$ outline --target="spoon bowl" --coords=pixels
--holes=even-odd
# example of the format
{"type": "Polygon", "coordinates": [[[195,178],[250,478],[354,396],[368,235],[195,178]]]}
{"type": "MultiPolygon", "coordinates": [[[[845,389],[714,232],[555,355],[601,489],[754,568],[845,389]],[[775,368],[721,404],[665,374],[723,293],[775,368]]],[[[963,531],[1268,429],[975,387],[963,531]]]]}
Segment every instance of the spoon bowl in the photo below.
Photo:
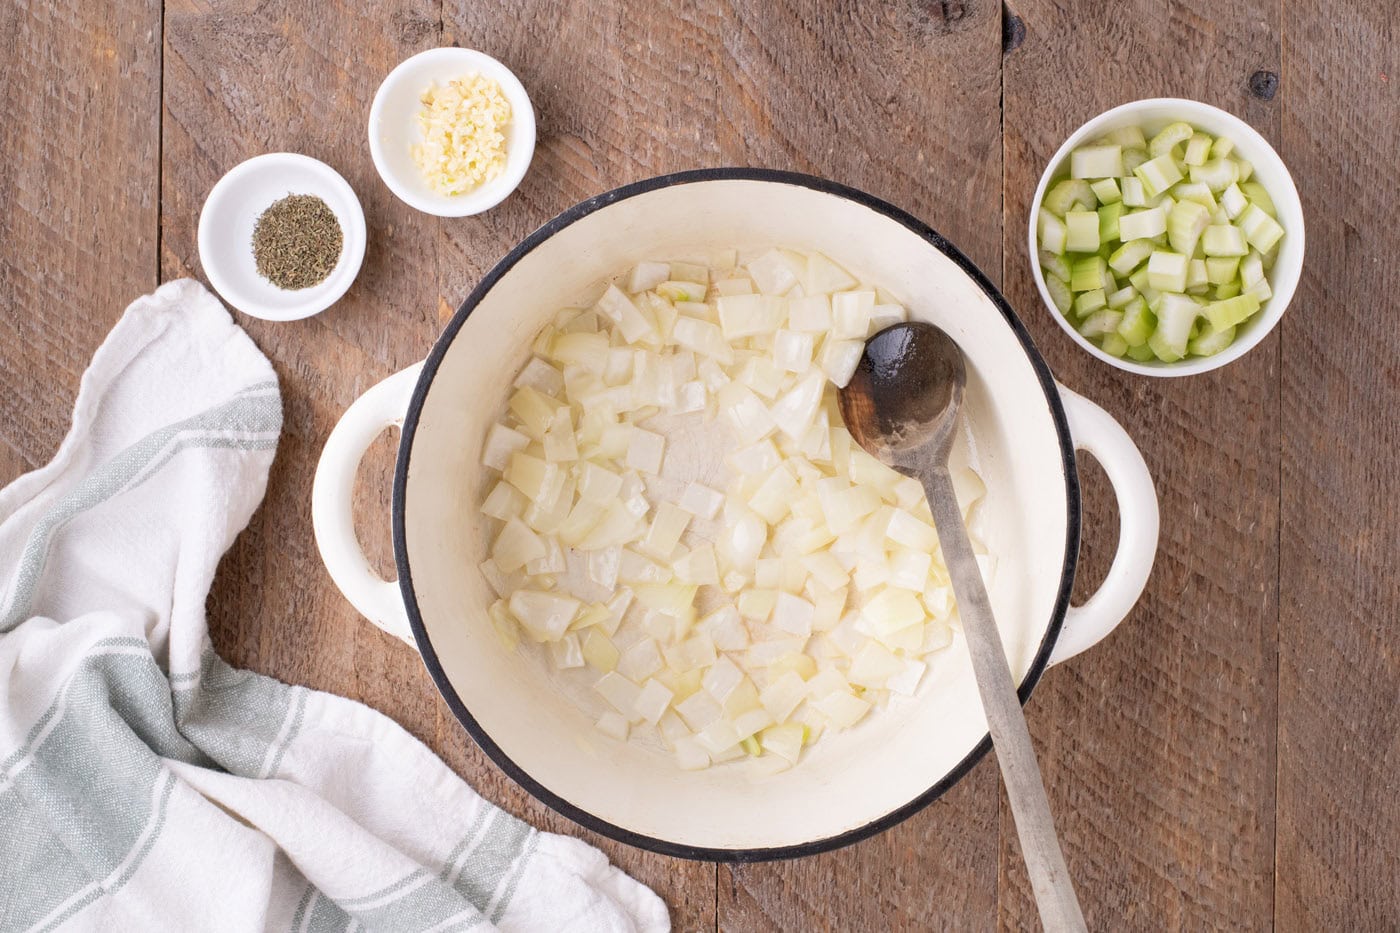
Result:
{"type": "Polygon", "coordinates": [[[906,322],[887,327],[868,340],[860,363],[847,386],[839,394],[840,408],[848,430],[861,446],[902,472],[911,473],[913,464],[903,462],[913,452],[932,444],[934,454],[946,462],[966,383],[966,369],[962,352],[952,338],[939,328],[924,322],[906,322]]]}

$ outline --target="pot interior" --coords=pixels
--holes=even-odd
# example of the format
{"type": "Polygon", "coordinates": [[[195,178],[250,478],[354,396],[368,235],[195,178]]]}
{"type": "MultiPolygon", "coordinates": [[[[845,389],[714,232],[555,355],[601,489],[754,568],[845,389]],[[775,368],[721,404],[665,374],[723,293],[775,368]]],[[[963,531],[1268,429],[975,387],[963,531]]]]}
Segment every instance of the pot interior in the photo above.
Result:
{"type": "Polygon", "coordinates": [[[988,490],[981,521],[997,567],[991,598],[1017,680],[1026,676],[1041,649],[1072,565],[1066,552],[1070,506],[1064,448],[1037,367],[999,308],[951,257],[878,207],[789,180],[726,177],[667,185],[612,200],[537,240],[486,292],[455,333],[450,327],[436,373],[430,360],[416,428],[412,411],[401,506],[400,563],[412,576],[406,597],[421,619],[426,655],[450,701],[454,695],[504,764],[535,793],[603,832],[670,852],[790,849],[872,828],[952,778],[988,731],[961,635],[933,661],[916,697],[896,699],[847,732],[825,734],[793,769],[764,777],[730,765],[684,773],[664,750],[606,738],[592,726],[604,703],[578,679],[558,675],[538,648],[505,649],[484,612],[494,597],[475,567],[486,557],[487,531],[475,505],[492,476],[479,463],[480,448],[536,333],[562,307],[588,303],[605,281],[643,259],[680,259],[705,248],[782,246],[824,252],[860,278],[894,293],[916,318],[932,321],[952,334],[969,357],[965,436],[958,454],[981,472],[988,490]]]}

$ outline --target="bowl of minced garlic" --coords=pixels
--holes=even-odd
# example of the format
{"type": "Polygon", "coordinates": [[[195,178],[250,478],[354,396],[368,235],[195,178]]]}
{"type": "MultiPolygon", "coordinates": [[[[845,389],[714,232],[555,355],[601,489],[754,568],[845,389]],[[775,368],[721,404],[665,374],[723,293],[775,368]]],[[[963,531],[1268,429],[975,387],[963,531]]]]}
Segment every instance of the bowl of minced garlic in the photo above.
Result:
{"type": "Polygon", "coordinates": [[[520,81],[499,61],[475,50],[450,47],[430,50],[406,59],[387,76],[374,98],[369,118],[369,138],[372,158],[384,182],[404,203],[437,216],[465,216],[479,213],[501,202],[519,185],[532,159],[535,143],[534,110],[520,81]]]}

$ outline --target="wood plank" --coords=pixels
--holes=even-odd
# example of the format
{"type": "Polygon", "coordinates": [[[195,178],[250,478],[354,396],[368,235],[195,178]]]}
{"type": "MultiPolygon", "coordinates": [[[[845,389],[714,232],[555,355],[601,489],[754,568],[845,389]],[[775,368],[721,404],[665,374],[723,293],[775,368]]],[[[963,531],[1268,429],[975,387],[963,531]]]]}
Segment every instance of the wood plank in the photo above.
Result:
{"type": "MultiPolygon", "coordinates": [[[[9,44],[0,61],[0,149],[6,166],[0,177],[0,417],[6,444],[28,469],[48,461],[68,429],[80,377],[94,351],[129,302],[156,285],[157,192],[161,14],[159,0],[129,0],[94,5],[77,0],[15,0],[0,7],[0,32],[9,44]]],[[[8,482],[18,471],[5,471],[0,482],[8,482]]]]}
{"type": "Polygon", "coordinates": [[[1394,403],[1400,384],[1400,336],[1395,328],[1400,280],[1395,263],[1400,196],[1386,178],[1400,146],[1400,74],[1391,3],[1357,0],[1332,6],[1293,3],[1286,5],[1283,151],[1304,202],[1308,253],[1299,290],[1281,325],[1285,365],[1282,372],[1282,516],[1280,593],[1277,929],[1394,929],[1400,914],[1400,771],[1400,658],[1394,648],[1394,624],[1400,617],[1400,584],[1394,571],[1400,525],[1400,419],[1394,403]]]}
{"type": "MultiPolygon", "coordinates": [[[[1109,409],[1133,434],[1154,473],[1162,508],[1161,549],[1145,599],[1110,640],[1049,674],[1028,711],[1070,867],[1091,929],[1259,928],[1272,914],[1278,514],[1278,337],[1272,336],[1245,358],[1216,373],[1179,380],[1153,380],[1118,372],[1083,353],[1051,320],[1034,287],[1025,242],[1030,200],[1046,162],[1074,128],[1108,107],[1140,97],[1179,96],[1201,99],[1238,114],[1277,141],[1282,94],[1269,103],[1251,95],[1249,77],[1258,70],[1279,71],[1277,8],[1261,10],[1239,0],[1186,0],[1170,4],[1133,0],[1105,11],[1067,10],[1052,0],[1013,2],[1025,41],[1007,56],[1004,72],[1005,187],[1004,248],[1006,291],[1061,381],[1109,409]]],[[[1116,512],[1106,485],[1096,471],[1085,484],[1083,561],[1088,578],[1101,579],[1116,544],[1116,512]]],[[[1009,813],[1002,809],[1001,925],[1034,929],[1036,916],[1009,813]]]]}

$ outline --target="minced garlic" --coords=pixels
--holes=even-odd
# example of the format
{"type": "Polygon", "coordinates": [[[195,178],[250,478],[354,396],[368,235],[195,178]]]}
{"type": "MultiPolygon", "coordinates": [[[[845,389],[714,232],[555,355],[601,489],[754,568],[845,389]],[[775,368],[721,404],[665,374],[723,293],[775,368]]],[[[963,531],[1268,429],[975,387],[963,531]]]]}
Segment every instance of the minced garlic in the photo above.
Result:
{"type": "Polygon", "coordinates": [[[412,148],[412,155],[424,177],[435,191],[448,196],[463,194],[496,177],[504,170],[506,162],[506,129],[511,118],[510,104],[495,81],[473,73],[440,85],[430,85],[421,98],[424,107],[418,116],[424,140],[412,148]]]}

